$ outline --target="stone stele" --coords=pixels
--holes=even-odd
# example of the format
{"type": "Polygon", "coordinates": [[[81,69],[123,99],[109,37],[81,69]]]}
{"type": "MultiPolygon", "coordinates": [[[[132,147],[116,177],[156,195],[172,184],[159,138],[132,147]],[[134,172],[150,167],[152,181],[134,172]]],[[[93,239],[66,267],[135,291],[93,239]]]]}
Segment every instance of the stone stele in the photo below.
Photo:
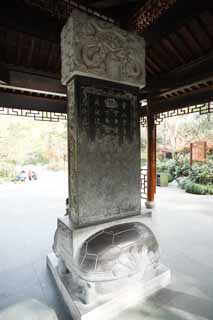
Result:
{"type": "Polygon", "coordinates": [[[141,215],[140,177],[140,145],[139,110],[138,106],[139,100],[139,89],[134,87],[120,84],[116,85],[110,82],[81,76],[69,82],[67,86],[68,98],[68,146],[69,180],[69,214],[72,221],[76,228],[114,220],[123,217],[141,215]]]}
{"type": "Polygon", "coordinates": [[[140,172],[140,87],[145,86],[144,40],[136,34],[122,30],[109,23],[74,10],[62,33],[62,82],[67,86],[68,102],[68,154],[69,176],[69,202],[68,215],[59,219],[53,247],[54,254],[48,256],[48,263],[60,291],[74,320],[83,320],[113,319],[123,310],[146,298],[170,282],[170,270],[161,265],[158,243],[153,233],[144,223],[141,215],[140,172]]]}
{"type": "Polygon", "coordinates": [[[135,33],[126,31],[119,28],[111,23],[103,21],[99,18],[88,15],[75,9],[72,12],[71,16],[64,27],[61,36],[62,70],[62,82],[65,86],[74,74],[90,76],[140,87],[145,87],[145,43],[143,38],[135,33]]]}

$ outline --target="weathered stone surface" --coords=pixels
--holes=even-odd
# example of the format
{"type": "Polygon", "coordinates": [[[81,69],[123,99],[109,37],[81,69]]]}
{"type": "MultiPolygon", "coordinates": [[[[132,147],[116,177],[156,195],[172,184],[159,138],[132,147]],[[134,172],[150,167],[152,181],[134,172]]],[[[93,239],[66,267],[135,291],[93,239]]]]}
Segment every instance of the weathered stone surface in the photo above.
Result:
{"type": "Polygon", "coordinates": [[[66,85],[74,74],[86,75],[94,77],[123,83],[141,87],[145,86],[145,43],[143,38],[135,33],[125,31],[110,23],[93,16],[88,15],[75,9],[72,13],[62,32],[61,39],[62,65],[62,83],[66,85]]]}
{"type": "Polygon", "coordinates": [[[73,223],[77,226],[79,219],[79,199],[78,194],[79,196],[78,187],[78,169],[77,146],[78,145],[77,136],[78,125],[77,118],[77,102],[75,98],[75,84],[74,80],[67,85],[68,101],[67,121],[68,123],[68,169],[69,175],[68,179],[69,193],[69,203],[71,218],[73,223]]]}
{"type": "Polygon", "coordinates": [[[58,257],[60,257],[70,272],[74,272],[79,278],[87,282],[95,282],[116,281],[120,279],[126,279],[139,273],[142,280],[143,274],[148,272],[154,275],[159,264],[159,258],[160,256],[158,243],[153,233],[145,224],[141,223],[141,217],[137,219],[133,218],[122,219],[111,225],[107,223],[102,225],[97,228],[95,233],[94,227],[79,229],[81,235],[86,234],[80,238],[77,231],[73,228],[66,218],[58,220],[57,235],[55,239],[54,251],[58,257]],[[69,237],[72,239],[73,247],[69,241],[69,237]],[[66,245],[66,250],[63,249],[66,245]]]}
{"type": "MultiPolygon", "coordinates": [[[[58,263],[56,258],[53,254],[48,256],[47,261],[57,285],[67,305],[74,320],[91,320],[98,319],[115,320],[122,311],[128,311],[128,308],[133,308],[133,313],[138,310],[134,308],[135,304],[138,303],[142,304],[144,300],[157,291],[167,286],[171,280],[170,270],[161,265],[157,269],[155,274],[147,274],[143,279],[139,276],[126,278],[120,285],[114,281],[96,283],[95,287],[90,285],[86,288],[74,277],[72,273],[60,274],[58,271],[58,263]],[[87,289],[87,295],[82,293],[87,289]]],[[[123,319],[121,316],[119,319],[123,319]]]]}
{"type": "MultiPolygon", "coordinates": [[[[59,289],[66,294],[67,303],[71,306],[71,313],[75,307],[71,301],[77,303],[81,311],[81,307],[95,310],[104,302],[112,300],[121,292],[127,292],[138,283],[140,287],[158,278],[160,271],[162,267],[159,261],[160,255],[158,243],[152,231],[143,223],[143,218],[140,216],[128,218],[123,218],[118,221],[104,223],[94,226],[77,229],[74,229],[67,216],[59,219],[56,240],[54,248],[56,254],[59,258],[57,262],[57,276],[51,264],[49,264],[57,282],[60,276],[69,293],[64,292],[65,287],[59,289]],[[66,252],[63,249],[63,243],[68,234],[71,234],[73,249],[68,243],[66,252]],[[62,264],[66,268],[61,268],[62,264]]],[[[134,299],[134,292],[132,291],[128,299],[134,299]]],[[[165,278],[170,279],[170,272],[165,278]]],[[[157,280],[157,285],[162,283],[157,280]]],[[[157,286],[155,289],[161,288],[157,286]]],[[[139,292],[142,292],[140,288],[139,292]]]]}
{"type": "Polygon", "coordinates": [[[1,312],[0,313],[0,320],[26,320],[24,319],[31,320],[56,320],[58,319],[54,310],[34,299],[30,299],[10,306],[1,312]]]}
{"type": "Polygon", "coordinates": [[[75,258],[74,262],[77,272],[82,279],[89,281],[110,281],[130,277],[138,273],[139,273],[142,280],[145,271],[152,269],[152,273],[158,267],[160,254],[159,253],[159,247],[154,235],[148,227],[141,223],[137,222],[126,223],[118,224],[100,231],[90,237],[84,242],[75,258]]]}
{"type": "Polygon", "coordinates": [[[64,261],[69,261],[73,256],[73,237],[72,230],[65,224],[59,218],[57,224],[57,229],[55,233],[53,246],[53,250],[55,253],[57,257],[61,257],[63,260],[64,261]]]}
{"type": "Polygon", "coordinates": [[[97,84],[92,78],[80,78],[74,80],[68,84],[68,108],[69,182],[70,215],[73,222],[76,226],[82,226],[94,224],[112,220],[128,216],[136,215],[141,213],[140,185],[140,140],[138,102],[138,89],[124,85],[117,88],[114,84],[99,80],[97,84]]]}

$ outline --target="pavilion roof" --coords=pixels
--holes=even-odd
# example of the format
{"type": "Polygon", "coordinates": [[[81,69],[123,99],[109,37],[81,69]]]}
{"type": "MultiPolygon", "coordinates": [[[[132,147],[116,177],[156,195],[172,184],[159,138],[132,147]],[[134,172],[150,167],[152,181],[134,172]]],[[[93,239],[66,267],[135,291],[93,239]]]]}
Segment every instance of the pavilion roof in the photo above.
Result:
{"type": "Polygon", "coordinates": [[[65,93],[65,89],[60,85],[60,71],[61,67],[60,48],[60,32],[73,7],[78,7],[83,10],[119,25],[123,28],[130,30],[135,30],[146,39],[146,63],[147,85],[141,93],[142,98],[148,98],[152,100],[153,110],[157,110],[160,104],[166,109],[181,106],[185,104],[208,102],[203,100],[205,96],[208,101],[213,98],[212,90],[213,82],[213,0],[207,0],[200,1],[194,0],[107,0],[62,0],[58,1],[46,0],[10,0],[1,4],[0,17],[0,27],[1,65],[9,71],[12,86],[23,87],[44,91],[54,91],[58,93],[65,93]]]}

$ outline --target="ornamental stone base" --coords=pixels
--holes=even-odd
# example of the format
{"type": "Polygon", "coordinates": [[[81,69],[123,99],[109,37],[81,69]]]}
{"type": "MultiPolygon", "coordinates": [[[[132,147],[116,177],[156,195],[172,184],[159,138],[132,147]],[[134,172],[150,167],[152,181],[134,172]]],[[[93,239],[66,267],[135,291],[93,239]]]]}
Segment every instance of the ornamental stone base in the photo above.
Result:
{"type": "MultiPolygon", "coordinates": [[[[120,290],[115,290],[110,298],[107,299],[107,296],[103,296],[101,300],[98,301],[94,300],[88,305],[82,303],[78,296],[79,292],[78,289],[78,285],[70,272],[66,273],[60,272],[59,264],[60,264],[58,259],[53,253],[47,256],[47,262],[54,278],[57,286],[69,310],[71,315],[74,320],[122,320],[122,315],[119,315],[124,311],[128,311],[131,307],[131,313],[135,308],[137,309],[138,304],[143,304],[149,296],[168,285],[171,280],[171,274],[169,269],[162,265],[159,266],[155,276],[150,278],[147,273],[147,280],[140,279],[140,275],[131,279],[126,279],[124,287],[120,290]]],[[[133,318],[128,320],[134,320],[133,318]]]]}
{"type": "Polygon", "coordinates": [[[141,215],[134,217],[123,218],[119,220],[82,228],[78,229],[74,228],[68,216],[58,219],[58,225],[54,241],[54,253],[48,256],[47,262],[59,289],[67,305],[74,320],[85,319],[83,320],[102,319],[111,319],[127,308],[134,306],[135,303],[142,303],[149,296],[170,283],[170,271],[159,262],[160,256],[158,243],[152,231],[143,223],[144,219],[141,215]]]}

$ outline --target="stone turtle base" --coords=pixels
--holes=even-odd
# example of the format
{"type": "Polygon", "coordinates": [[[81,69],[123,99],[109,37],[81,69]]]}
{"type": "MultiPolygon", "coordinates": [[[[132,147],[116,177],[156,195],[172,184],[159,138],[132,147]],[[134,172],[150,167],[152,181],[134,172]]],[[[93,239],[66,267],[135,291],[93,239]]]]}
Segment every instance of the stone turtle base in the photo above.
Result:
{"type": "Polygon", "coordinates": [[[69,310],[73,320],[112,320],[119,319],[119,314],[125,310],[127,310],[135,305],[139,303],[144,303],[145,299],[159,290],[167,286],[171,281],[171,271],[163,265],[158,268],[157,275],[150,280],[144,281],[128,281],[128,285],[123,289],[119,291],[117,290],[110,300],[96,301],[88,305],[83,304],[77,297],[76,292],[77,290],[76,285],[73,281],[70,273],[60,275],[58,271],[58,259],[53,252],[47,256],[47,262],[59,290],[69,310]]]}

